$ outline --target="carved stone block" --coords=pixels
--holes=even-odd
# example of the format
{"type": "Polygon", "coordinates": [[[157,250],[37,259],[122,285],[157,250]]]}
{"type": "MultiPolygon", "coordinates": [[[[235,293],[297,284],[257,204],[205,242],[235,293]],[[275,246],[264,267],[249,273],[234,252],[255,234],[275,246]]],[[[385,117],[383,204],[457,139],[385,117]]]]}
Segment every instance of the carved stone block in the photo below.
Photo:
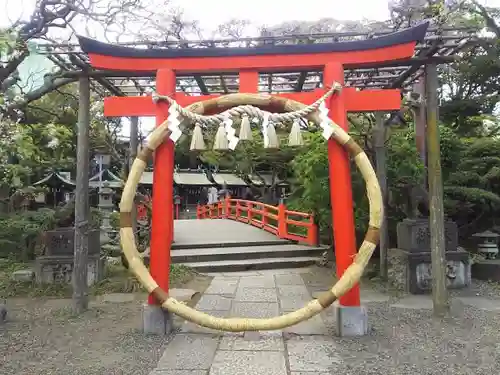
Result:
{"type": "MultiPolygon", "coordinates": [[[[389,280],[393,286],[400,290],[414,294],[421,294],[430,293],[432,289],[432,279],[431,256],[429,252],[416,253],[399,249],[390,249],[388,256],[388,272],[389,280]]],[[[471,266],[468,252],[458,250],[446,252],[447,270],[447,285],[449,289],[459,289],[468,287],[471,282],[471,266]]]]}
{"type": "MultiPolygon", "coordinates": [[[[74,242],[75,230],[71,226],[70,228],[59,228],[45,232],[45,256],[73,255],[74,251],[74,242]]],[[[89,241],[88,254],[100,254],[100,230],[89,230],[89,241]]]]}
{"type": "MultiPolygon", "coordinates": [[[[57,283],[71,283],[73,270],[74,261],[73,256],[42,256],[35,259],[35,279],[37,283],[46,283],[50,284],[57,283]]],[[[94,284],[103,279],[105,266],[105,259],[101,258],[99,254],[95,254],[93,255],[89,255],[87,265],[87,283],[89,286],[94,284]]]]}
{"type": "Polygon", "coordinates": [[[500,259],[488,259],[484,260],[478,261],[472,265],[472,274],[475,279],[482,280],[500,282],[500,259]]]}
{"type": "MultiPolygon", "coordinates": [[[[397,224],[397,241],[399,249],[412,252],[429,252],[431,247],[430,242],[430,227],[428,219],[406,219],[397,224]]],[[[447,221],[445,224],[446,251],[456,251],[458,247],[458,229],[455,222],[447,221]]]]}

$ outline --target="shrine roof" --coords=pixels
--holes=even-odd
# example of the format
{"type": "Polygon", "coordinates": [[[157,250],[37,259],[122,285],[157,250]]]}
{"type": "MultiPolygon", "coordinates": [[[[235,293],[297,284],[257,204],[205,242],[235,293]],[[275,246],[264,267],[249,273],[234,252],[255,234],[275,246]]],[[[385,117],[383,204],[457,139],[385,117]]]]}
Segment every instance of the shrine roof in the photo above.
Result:
{"type": "Polygon", "coordinates": [[[198,172],[192,171],[194,172],[175,171],[173,176],[175,184],[179,185],[192,186],[208,186],[212,185],[206,174],[203,172],[198,172]]]}
{"type": "Polygon", "coordinates": [[[106,168],[89,179],[89,187],[93,188],[97,188],[101,187],[102,182],[102,186],[106,186],[112,188],[120,188],[124,186],[124,181],[119,177],[106,168]]]}
{"type": "Polygon", "coordinates": [[[101,181],[99,180],[106,181],[123,181],[120,177],[116,175],[108,169],[104,169],[100,172],[99,172],[89,179],[89,181],[101,181]]]}
{"type": "Polygon", "coordinates": [[[54,187],[62,185],[64,185],[67,187],[73,188],[76,186],[75,182],[68,179],[56,172],[52,172],[45,177],[38,181],[34,183],[33,182],[33,186],[45,186],[54,187]]]}
{"type": "MultiPolygon", "coordinates": [[[[98,173],[89,179],[89,188],[98,188],[101,186],[101,182],[112,188],[120,188],[124,186],[124,182],[117,176],[110,171],[106,169],[99,173],[98,173]],[[102,179],[100,182],[99,177],[102,173],[102,179]]],[[[76,185],[76,183],[70,179],[66,178],[62,173],[52,172],[37,182],[33,183],[33,186],[46,186],[53,187],[64,186],[68,188],[74,188],[76,185]]]]}
{"type": "Polygon", "coordinates": [[[236,175],[231,173],[212,173],[212,178],[215,182],[216,183],[221,186],[225,184],[228,186],[247,186],[247,184],[243,179],[236,175]]]}
{"type": "MultiPolygon", "coordinates": [[[[91,66],[87,52],[96,51],[126,55],[132,54],[152,57],[165,56],[174,57],[231,56],[251,54],[303,53],[307,51],[346,51],[353,48],[375,49],[381,46],[408,41],[417,41],[413,56],[406,59],[362,66],[347,66],[345,70],[345,86],[362,89],[379,88],[396,88],[409,89],[412,85],[423,73],[423,65],[430,62],[443,63],[455,61],[463,49],[474,47],[478,42],[478,30],[470,27],[434,27],[425,23],[397,32],[391,30],[372,32],[344,32],[272,36],[231,39],[146,41],[118,43],[111,45],[80,37],[83,45],[71,43],[38,45],[38,53],[44,55],[62,69],[62,77],[75,79],[87,73],[90,77],[93,90],[102,96],[143,96],[156,89],[155,71],[133,71],[106,69],[96,69],[91,66]]],[[[262,93],[274,93],[311,91],[322,87],[322,73],[320,69],[288,69],[284,71],[260,71],[258,91],[262,93]]],[[[194,96],[212,94],[227,94],[239,91],[239,78],[237,73],[229,71],[178,73],[177,80],[177,91],[194,96]]]]}
{"type": "Polygon", "coordinates": [[[345,52],[362,51],[382,48],[414,42],[419,42],[423,40],[429,26],[429,22],[424,22],[414,27],[369,39],[321,43],[272,45],[262,45],[251,47],[242,47],[222,48],[218,47],[198,48],[169,48],[155,49],[133,48],[125,46],[104,43],[81,36],[78,37],[82,51],[88,54],[92,54],[128,58],[180,58],[189,57],[193,58],[247,56],[294,54],[314,54],[332,52],[345,52]]]}
{"type": "MultiPolygon", "coordinates": [[[[267,186],[271,186],[273,183],[273,176],[270,174],[261,174],[263,173],[259,174],[262,179],[262,180],[256,175],[248,175],[249,180],[255,185],[260,186],[264,184],[267,186]]],[[[284,184],[285,182],[278,179],[278,185],[284,184]]]]}

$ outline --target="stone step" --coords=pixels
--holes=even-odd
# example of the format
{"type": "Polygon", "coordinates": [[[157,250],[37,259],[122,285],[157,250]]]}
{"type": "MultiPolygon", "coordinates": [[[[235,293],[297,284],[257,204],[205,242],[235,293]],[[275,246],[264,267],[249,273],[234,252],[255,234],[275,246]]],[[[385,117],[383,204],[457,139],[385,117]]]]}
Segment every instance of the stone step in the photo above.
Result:
{"type": "Polygon", "coordinates": [[[313,265],[320,258],[316,256],[303,256],[299,257],[278,257],[259,259],[226,260],[211,261],[205,262],[194,262],[182,263],[198,272],[237,272],[253,270],[278,269],[285,268],[299,268],[313,265]]]}
{"type": "Polygon", "coordinates": [[[224,260],[235,260],[252,259],[273,258],[310,257],[320,257],[326,249],[319,247],[312,247],[301,245],[287,244],[278,246],[275,245],[269,246],[234,247],[187,249],[176,249],[171,251],[171,257],[172,263],[187,263],[204,262],[224,260]]]}
{"type": "Polygon", "coordinates": [[[258,240],[260,239],[252,240],[227,240],[223,241],[217,240],[217,242],[208,240],[188,242],[183,241],[183,243],[175,242],[175,236],[171,248],[173,250],[195,249],[214,248],[224,248],[247,247],[270,246],[279,246],[287,244],[293,244],[293,242],[288,240],[278,238],[269,240],[258,240]]]}

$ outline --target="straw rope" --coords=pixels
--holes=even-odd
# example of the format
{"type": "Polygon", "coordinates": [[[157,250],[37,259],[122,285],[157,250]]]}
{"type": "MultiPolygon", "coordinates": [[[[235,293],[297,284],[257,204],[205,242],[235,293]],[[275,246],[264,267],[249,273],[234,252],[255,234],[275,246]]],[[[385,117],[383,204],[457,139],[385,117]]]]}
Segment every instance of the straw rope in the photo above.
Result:
{"type": "MultiPolygon", "coordinates": [[[[261,119],[266,112],[253,105],[246,104],[231,106],[231,108],[218,114],[208,116],[200,114],[190,108],[184,108],[177,103],[174,99],[166,95],[160,95],[155,93],[153,96],[153,101],[165,100],[175,107],[183,117],[187,118],[194,123],[198,122],[207,125],[218,125],[228,117],[240,117],[244,114],[261,119]]],[[[282,113],[270,113],[269,120],[273,122],[284,122],[291,121],[309,116],[311,113],[315,112],[324,100],[336,92],[340,92],[342,86],[335,81],[327,92],[313,103],[307,106],[302,105],[295,110],[282,113]]],[[[270,95],[250,94],[233,94],[221,97],[223,102],[228,99],[232,102],[244,102],[249,98],[253,98],[258,97],[264,100],[268,98],[270,104],[281,103],[283,107],[286,107],[286,101],[274,100],[276,98],[270,95]]]]}
{"type": "MultiPolygon", "coordinates": [[[[124,188],[120,205],[120,236],[124,255],[129,263],[129,267],[146,289],[155,296],[162,307],[198,325],[217,330],[238,332],[245,331],[276,330],[291,326],[314,316],[329,306],[354,286],[359,280],[379,240],[379,233],[383,212],[382,197],[378,181],[372,166],[367,156],[359,145],[341,128],[333,122],[330,123],[334,130],[332,137],[345,149],[354,160],[366,183],[366,190],[370,205],[370,214],[369,227],[362,244],[352,263],[339,279],[336,284],[300,309],[290,313],[276,317],[265,319],[233,318],[219,318],[198,311],[182,303],[171,297],[157,284],[148,271],[138,253],[132,228],[132,207],[137,185],[149,159],[158,145],[169,137],[169,133],[165,122],[154,130],[150,137],[148,145],[142,150],[133,164],[128,178],[124,188]]],[[[237,106],[247,94],[233,94],[230,103],[237,106]]],[[[288,100],[289,108],[300,109],[307,108],[304,104],[288,100]]]]}

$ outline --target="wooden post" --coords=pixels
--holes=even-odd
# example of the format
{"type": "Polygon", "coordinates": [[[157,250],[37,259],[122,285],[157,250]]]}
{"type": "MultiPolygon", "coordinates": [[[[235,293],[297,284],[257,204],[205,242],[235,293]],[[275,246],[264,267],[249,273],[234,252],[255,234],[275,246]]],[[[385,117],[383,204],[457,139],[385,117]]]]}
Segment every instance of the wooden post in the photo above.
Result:
{"type": "Polygon", "coordinates": [[[231,213],[231,209],[230,196],[226,195],[225,199],[224,197],[225,209],[225,218],[229,218],[231,213]]]}
{"type": "Polygon", "coordinates": [[[89,202],[89,145],[90,109],[90,83],[88,77],[82,77],[79,81],[79,101],[77,135],[77,155],[75,201],[75,228],[74,251],[74,263],[72,279],[73,289],[73,308],[76,314],[80,314],[88,308],[88,294],[87,273],[88,251],[88,237],[90,213],[89,202]]]}
{"type": "Polygon", "coordinates": [[[427,137],[428,182],[429,186],[430,220],[431,262],[432,266],[432,293],[434,314],[437,316],[444,316],[449,310],[449,297],[446,282],[445,236],[443,198],[443,188],[440,158],[440,138],[438,124],[438,98],[437,94],[438,86],[437,64],[430,64],[426,66],[426,80],[427,137]]]}
{"type": "MultiPolygon", "coordinates": [[[[422,100],[420,106],[414,110],[415,131],[416,145],[418,151],[422,162],[426,170],[428,165],[427,148],[426,130],[427,124],[427,116],[426,109],[425,100],[422,100]]],[[[426,90],[425,77],[421,77],[419,81],[415,86],[415,90],[422,98],[426,98],[426,90]]],[[[423,183],[425,187],[428,183],[427,170],[424,174],[424,179],[423,183]]]]}
{"type": "MultiPolygon", "coordinates": [[[[129,172],[133,162],[137,156],[138,144],[138,117],[130,117],[130,140],[129,145],[130,149],[129,166],[129,172]]],[[[132,224],[133,232],[136,233],[137,229],[137,211],[136,204],[134,204],[132,210],[132,224]]]]}
{"type": "MultiPolygon", "coordinates": [[[[379,183],[382,193],[384,207],[387,207],[387,174],[386,151],[385,143],[386,131],[384,124],[383,114],[380,112],[375,112],[374,144],[376,164],[376,171],[379,183]]],[[[379,249],[380,251],[380,276],[383,281],[387,280],[388,276],[387,252],[389,243],[386,210],[382,219],[380,231],[379,249]]]]}
{"type": "MultiPolygon", "coordinates": [[[[279,204],[278,207],[278,237],[281,238],[286,238],[287,234],[286,212],[286,207],[282,199],[281,199],[279,204]]],[[[250,214],[249,217],[251,218],[250,214]]]]}

